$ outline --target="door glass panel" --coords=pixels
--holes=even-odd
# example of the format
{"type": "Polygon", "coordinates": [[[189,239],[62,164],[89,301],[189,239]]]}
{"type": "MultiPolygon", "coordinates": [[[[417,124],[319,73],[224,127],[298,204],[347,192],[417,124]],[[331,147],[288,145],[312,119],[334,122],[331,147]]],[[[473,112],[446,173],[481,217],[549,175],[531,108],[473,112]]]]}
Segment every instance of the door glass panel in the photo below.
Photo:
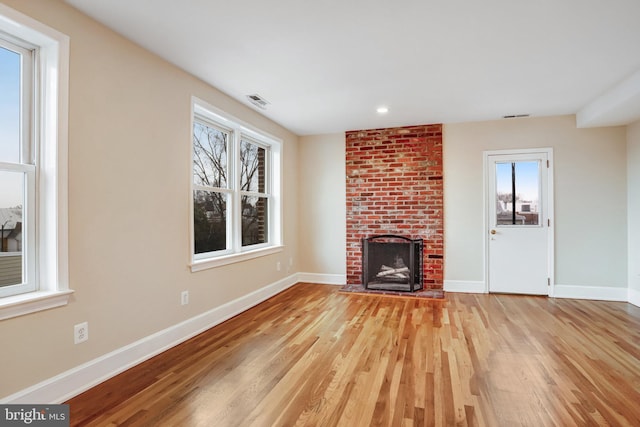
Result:
{"type": "Polygon", "coordinates": [[[540,225],[540,161],[519,161],[513,162],[496,163],[496,225],[540,225]]]}
{"type": "Polygon", "coordinates": [[[23,283],[23,233],[24,177],[24,173],[18,172],[0,171],[0,287],[14,285],[23,283]]]}

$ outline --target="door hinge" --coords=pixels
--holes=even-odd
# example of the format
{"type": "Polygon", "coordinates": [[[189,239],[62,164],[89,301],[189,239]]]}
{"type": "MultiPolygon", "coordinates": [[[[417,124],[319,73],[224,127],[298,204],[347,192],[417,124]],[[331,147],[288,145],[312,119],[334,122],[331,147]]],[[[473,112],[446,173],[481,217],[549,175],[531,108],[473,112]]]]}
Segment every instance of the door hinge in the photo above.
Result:
{"type": "Polygon", "coordinates": [[[550,219],[548,219],[548,227],[550,227],[550,219]]]}
{"type": "Polygon", "coordinates": [[[547,169],[548,168],[550,167],[550,163],[549,160],[546,160],[547,169]]]}
{"type": "Polygon", "coordinates": [[[550,278],[547,279],[548,285],[549,288],[550,286],[550,278]]]}

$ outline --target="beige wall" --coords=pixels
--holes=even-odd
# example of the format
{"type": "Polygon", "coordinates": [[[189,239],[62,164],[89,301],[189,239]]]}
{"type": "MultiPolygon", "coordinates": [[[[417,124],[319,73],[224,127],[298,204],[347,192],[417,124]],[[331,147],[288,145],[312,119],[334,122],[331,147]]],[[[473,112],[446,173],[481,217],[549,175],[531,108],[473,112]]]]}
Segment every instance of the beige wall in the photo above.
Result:
{"type": "Polygon", "coordinates": [[[640,120],[627,128],[627,163],[628,185],[628,242],[629,288],[634,290],[640,292],[640,120]]]}
{"type": "Polygon", "coordinates": [[[290,271],[276,272],[276,261],[287,262],[297,254],[297,137],[257,113],[121,37],[59,1],[45,0],[2,0],[8,5],[70,36],[69,189],[69,263],[70,287],[76,291],[68,306],[0,322],[3,349],[0,353],[0,398],[8,395],[284,278],[290,271]],[[283,140],[284,188],[284,252],[250,261],[195,273],[189,271],[190,135],[190,103],[192,94],[283,140]],[[80,345],[73,344],[73,324],[89,321],[90,340],[80,345]],[[180,306],[181,290],[190,290],[190,305],[180,306]]]}
{"type": "Polygon", "coordinates": [[[299,191],[299,216],[305,225],[300,227],[299,233],[300,271],[308,273],[346,275],[346,207],[345,134],[333,134],[301,137],[299,147],[300,180],[299,191]]]}
{"type": "MultiPolygon", "coordinates": [[[[520,119],[488,122],[449,124],[444,126],[445,244],[445,281],[484,282],[483,151],[488,150],[545,147],[553,147],[555,161],[555,284],[600,287],[627,287],[627,192],[626,127],[576,129],[574,116],[520,119]]],[[[344,272],[344,242],[342,233],[333,232],[338,227],[344,227],[344,135],[302,137],[300,147],[300,216],[302,223],[311,225],[300,227],[301,272],[328,273],[344,272]],[[327,239],[327,245],[307,244],[319,236],[327,239]]]]}
{"type": "Polygon", "coordinates": [[[555,284],[562,285],[605,287],[627,287],[626,226],[626,127],[576,129],[574,116],[520,119],[444,125],[445,238],[445,281],[484,281],[483,204],[483,150],[552,147],[554,152],[555,230],[555,284]]]}

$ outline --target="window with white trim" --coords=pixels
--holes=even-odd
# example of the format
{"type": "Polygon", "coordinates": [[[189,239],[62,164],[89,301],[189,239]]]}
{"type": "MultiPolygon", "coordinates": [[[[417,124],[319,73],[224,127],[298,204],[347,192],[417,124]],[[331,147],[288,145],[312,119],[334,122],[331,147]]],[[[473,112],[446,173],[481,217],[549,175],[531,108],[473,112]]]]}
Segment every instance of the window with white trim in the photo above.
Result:
{"type": "Polygon", "coordinates": [[[33,83],[34,47],[4,35],[0,34],[0,189],[0,269],[0,297],[30,292],[36,290],[35,265],[34,261],[35,247],[35,184],[36,174],[34,142],[31,130],[33,105],[32,92],[33,83]]]}
{"type": "Polygon", "coordinates": [[[207,268],[269,253],[281,246],[280,227],[280,141],[239,121],[201,101],[194,101],[192,144],[192,270],[207,268]]]}
{"type": "Polygon", "coordinates": [[[68,290],[66,176],[68,77],[68,37],[0,3],[0,320],[66,304],[72,291],[68,290]]]}

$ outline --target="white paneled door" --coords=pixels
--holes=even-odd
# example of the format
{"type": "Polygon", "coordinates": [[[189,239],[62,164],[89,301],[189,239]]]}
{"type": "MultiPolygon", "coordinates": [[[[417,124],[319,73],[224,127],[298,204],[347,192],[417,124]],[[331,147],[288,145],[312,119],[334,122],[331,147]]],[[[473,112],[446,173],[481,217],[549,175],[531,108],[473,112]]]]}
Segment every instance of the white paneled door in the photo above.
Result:
{"type": "Polygon", "coordinates": [[[485,153],[487,180],[486,198],[487,206],[488,292],[546,295],[551,293],[552,249],[552,241],[550,184],[551,149],[532,150],[485,153]]]}

